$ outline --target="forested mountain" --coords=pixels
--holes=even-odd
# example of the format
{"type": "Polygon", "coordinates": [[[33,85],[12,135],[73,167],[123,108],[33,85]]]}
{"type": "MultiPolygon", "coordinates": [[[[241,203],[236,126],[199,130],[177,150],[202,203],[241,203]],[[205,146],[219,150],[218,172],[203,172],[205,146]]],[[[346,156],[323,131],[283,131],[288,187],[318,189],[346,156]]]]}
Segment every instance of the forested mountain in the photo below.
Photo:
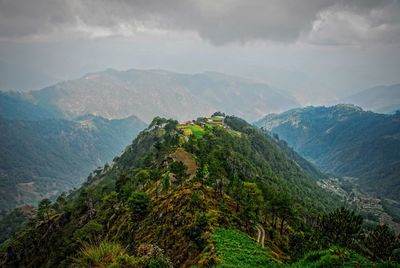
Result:
{"type": "Polygon", "coordinates": [[[28,120],[12,120],[0,118],[0,183],[0,210],[9,209],[19,205],[28,204],[34,204],[44,197],[51,198],[58,196],[61,192],[66,191],[80,185],[90,172],[98,166],[104,165],[107,161],[111,161],[115,154],[121,152],[140,130],[144,128],[145,124],[136,118],[130,118],[119,120],[108,120],[100,117],[86,116],[73,121],[58,119],[45,119],[32,121],[28,120]]]}
{"type": "Polygon", "coordinates": [[[84,114],[96,114],[110,119],[126,117],[134,114],[148,123],[155,116],[161,115],[170,118],[176,118],[180,120],[188,120],[207,113],[212,113],[218,110],[222,110],[245,118],[253,121],[266,113],[283,111],[298,106],[297,102],[291,97],[271,88],[267,85],[232,76],[211,72],[190,75],[157,70],[139,70],[133,69],[126,71],[118,71],[111,69],[102,72],[89,74],[78,79],[59,83],[44,89],[30,92],[27,97],[36,103],[56,106],[63,112],[74,117],[84,114]]]}
{"type": "Polygon", "coordinates": [[[33,204],[45,197],[52,198],[58,196],[61,192],[69,190],[81,184],[91,171],[111,160],[117,154],[121,152],[126,145],[130,143],[137,133],[145,127],[145,123],[133,116],[118,120],[109,120],[101,117],[89,115],[83,116],[73,119],[65,119],[64,115],[54,107],[35,104],[16,93],[1,93],[0,98],[0,192],[0,210],[7,210],[25,204],[33,204]]]}
{"type": "MultiPolygon", "coordinates": [[[[385,226],[360,239],[362,218],[344,209],[340,209],[328,214],[322,214],[338,205],[337,199],[320,188],[313,179],[283,153],[270,137],[237,117],[215,116],[209,119],[201,118],[192,123],[179,124],[175,121],[157,117],[111,165],[105,167],[92,177],[78,190],[67,196],[61,196],[54,204],[45,199],[40,203],[36,217],[11,239],[2,244],[0,252],[3,266],[60,267],[171,267],[286,267],[286,262],[299,260],[292,267],[323,267],[327,264],[337,267],[341,265],[355,265],[361,267],[372,267],[373,263],[382,265],[373,258],[393,259],[392,251],[399,245],[394,236],[385,226]],[[367,239],[373,240],[379,231],[388,247],[382,250],[367,247],[367,239]],[[352,251],[354,245],[358,245],[358,251],[369,256],[370,260],[352,251]],[[310,253],[301,258],[304,253],[311,250],[321,250],[310,253]],[[339,224],[341,229],[333,228],[339,224]]],[[[397,267],[394,263],[386,262],[385,267],[397,267]]]]}
{"type": "Polygon", "coordinates": [[[31,99],[28,99],[26,95],[21,93],[13,92],[0,92],[0,116],[7,119],[33,120],[62,118],[65,118],[65,115],[55,107],[53,107],[46,105],[40,105],[33,103],[31,99]]]}
{"type": "Polygon", "coordinates": [[[368,89],[362,91],[355,94],[344,99],[343,102],[355,104],[362,107],[363,109],[370,110],[381,113],[394,113],[398,110],[400,110],[400,84],[396,84],[388,86],[378,86],[368,89]]]}
{"type": "Polygon", "coordinates": [[[302,109],[294,109],[281,114],[267,116],[256,123],[256,125],[277,134],[299,153],[307,159],[318,166],[322,171],[340,175],[360,178],[359,183],[363,189],[380,196],[400,201],[400,114],[388,115],[364,111],[358,107],[350,105],[339,105],[331,107],[309,107],[302,109]]]}

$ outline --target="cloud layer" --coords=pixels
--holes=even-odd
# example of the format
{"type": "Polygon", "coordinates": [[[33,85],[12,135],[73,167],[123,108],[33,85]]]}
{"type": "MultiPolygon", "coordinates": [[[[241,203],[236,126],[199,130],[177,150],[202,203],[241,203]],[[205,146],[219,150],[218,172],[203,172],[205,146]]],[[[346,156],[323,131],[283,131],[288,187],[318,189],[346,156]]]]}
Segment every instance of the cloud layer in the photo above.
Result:
{"type": "Polygon", "coordinates": [[[321,45],[350,45],[395,44],[400,42],[400,6],[399,0],[292,0],[223,0],[219,1],[209,0],[196,1],[192,0],[119,0],[115,1],[97,0],[0,0],[0,40],[42,40],[79,37],[90,38],[116,36],[133,36],[139,32],[148,31],[162,31],[193,32],[215,45],[221,45],[233,42],[243,43],[254,40],[274,41],[288,43],[299,41],[321,45]]]}

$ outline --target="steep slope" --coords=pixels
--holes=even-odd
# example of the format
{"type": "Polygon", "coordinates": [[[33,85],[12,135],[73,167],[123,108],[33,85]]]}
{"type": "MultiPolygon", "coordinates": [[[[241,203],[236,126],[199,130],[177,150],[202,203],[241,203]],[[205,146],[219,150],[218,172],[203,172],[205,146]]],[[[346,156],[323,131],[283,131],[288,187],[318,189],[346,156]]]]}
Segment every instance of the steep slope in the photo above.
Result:
{"type": "Polygon", "coordinates": [[[362,107],[367,110],[371,110],[375,112],[384,113],[393,113],[397,110],[400,110],[400,84],[394,84],[396,85],[384,86],[378,86],[368,89],[362,91],[344,99],[343,102],[348,103],[352,103],[362,107]]]}
{"type": "Polygon", "coordinates": [[[24,230],[2,245],[2,265],[46,267],[67,267],[71,265],[95,267],[101,267],[113,264],[125,267],[180,267],[188,267],[195,264],[201,267],[209,267],[228,260],[219,252],[221,239],[228,236],[244,241],[249,250],[256,250],[261,258],[284,260],[287,252],[279,248],[292,228],[309,217],[315,216],[331,207],[335,206],[337,201],[318,186],[315,181],[281,151],[267,135],[239,118],[229,116],[224,118],[199,119],[194,123],[178,124],[178,121],[155,118],[147,129],[140,133],[120,157],[116,157],[111,165],[106,166],[84,184],[82,188],[68,196],[60,198],[52,205],[45,201],[41,202],[37,218],[24,230]],[[268,241],[268,249],[257,248],[248,236],[254,236],[256,232],[255,226],[258,221],[268,227],[269,233],[281,238],[280,242],[268,241]],[[240,229],[243,233],[222,231],[217,228],[229,228],[240,229]],[[88,241],[103,241],[89,246],[88,241]]]}
{"type": "Polygon", "coordinates": [[[257,83],[240,78],[217,73],[209,72],[190,75],[157,70],[138,70],[118,71],[110,69],[103,72],[89,74],[79,79],[63,82],[41,90],[29,93],[36,103],[53,104],[66,114],[74,116],[90,113],[109,118],[119,118],[128,116],[133,114],[148,122],[155,116],[160,115],[169,118],[176,118],[180,120],[188,120],[206,113],[210,113],[221,110],[243,117],[250,120],[254,120],[269,112],[277,112],[298,106],[297,102],[291,97],[283,94],[271,88],[265,84],[257,83]]]}
{"type": "Polygon", "coordinates": [[[309,107],[302,109],[296,109],[277,115],[269,115],[256,123],[256,125],[277,134],[304,157],[318,166],[322,171],[344,176],[359,177],[359,182],[364,189],[379,195],[399,201],[400,185],[400,114],[388,115],[366,112],[358,107],[350,105],[338,105],[331,107],[309,107]]]}
{"type": "Polygon", "coordinates": [[[297,153],[293,148],[289,146],[285,140],[280,139],[278,135],[270,132],[264,129],[262,130],[266,131],[266,135],[268,135],[273,139],[271,139],[285,154],[290,160],[294,161],[296,165],[297,165],[301,168],[312,177],[316,180],[319,180],[327,178],[327,175],[323,173],[313,164],[308,161],[297,153]]]}
{"type": "Polygon", "coordinates": [[[33,204],[45,197],[52,198],[79,185],[94,168],[104,165],[107,161],[111,161],[114,155],[121,151],[146,124],[134,117],[118,120],[108,120],[100,117],[90,116],[85,116],[72,121],[61,119],[24,120],[11,120],[0,117],[0,210],[7,210],[23,204],[33,204]]]}

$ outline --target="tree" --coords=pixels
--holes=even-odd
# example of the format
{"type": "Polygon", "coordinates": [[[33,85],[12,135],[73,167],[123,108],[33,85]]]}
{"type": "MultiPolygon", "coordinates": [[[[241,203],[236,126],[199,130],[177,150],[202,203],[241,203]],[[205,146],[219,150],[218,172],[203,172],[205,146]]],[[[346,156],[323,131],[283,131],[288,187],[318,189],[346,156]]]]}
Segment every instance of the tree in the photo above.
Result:
{"type": "Polygon", "coordinates": [[[332,245],[337,245],[346,247],[350,247],[358,236],[361,230],[361,227],[363,222],[363,218],[359,215],[342,207],[343,208],[339,208],[332,212],[323,216],[320,220],[318,225],[319,229],[319,235],[320,241],[324,247],[332,245]]]}
{"type": "Polygon", "coordinates": [[[51,202],[48,198],[41,200],[38,206],[38,218],[41,220],[47,220],[49,219],[49,215],[51,208],[51,202]]]}
{"type": "Polygon", "coordinates": [[[187,168],[182,161],[174,161],[170,166],[170,170],[174,175],[174,176],[180,185],[182,185],[183,179],[188,176],[187,175],[186,170],[187,172],[187,168]]]}
{"type": "Polygon", "coordinates": [[[364,243],[367,249],[371,252],[374,259],[382,259],[386,260],[390,258],[394,249],[398,246],[398,241],[396,241],[396,237],[393,231],[386,225],[377,225],[375,229],[368,234],[364,240],[364,243]]]}
{"type": "Polygon", "coordinates": [[[293,205],[290,199],[287,195],[283,195],[278,201],[278,210],[277,210],[279,218],[281,219],[280,228],[280,232],[281,236],[283,234],[283,230],[284,224],[287,220],[293,217],[294,213],[293,209],[293,205]]]}
{"type": "Polygon", "coordinates": [[[243,182],[239,179],[236,177],[234,177],[230,182],[229,188],[231,195],[232,196],[236,197],[237,202],[236,203],[236,212],[239,212],[240,208],[240,200],[244,193],[243,186],[243,182]]]}
{"type": "Polygon", "coordinates": [[[241,197],[237,197],[237,199],[241,204],[241,213],[240,213],[242,218],[247,221],[257,221],[258,219],[260,204],[263,203],[263,199],[262,194],[256,183],[247,182],[243,182],[243,190],[242,195],[241,197]]]}
{"type": "Polygon", "coordinates": [[[189,237],[195,242],[199,249],[203,249],[206,241],[203,237],[203,234],[207,227],[208,223],[207,217],[202,211],[201,213],[197,213],[196,216],[194,223],[189,226],[185,231],[186,235],[189,237]]]}
{"type": "Polygon", "coordinates": [[[162,190],[167,193],[168,193],[170,185],[170,172],[168,171],[163,175],[162,180],[162,190]]]}
{"type": "Polygon", "coordinates": [[[142,190],[144,188],[144,184],[150,179],[150,175],[148,171],[146,169],[142,169],[138,171],[135,176],[135,181],[137,184],[142,186],[142,190]]]}
{"type": "Polygon", "coordinates": [[[115,182],[115,189],[117,193],[121,193],[124,197],[126,195],[126,191],[129,188],[133,189],[133,187],[131,179],[128,175],[128,174],[124,172],[120,175],[118,177],[115,182]],[[130,186],[127,186],[128,185],[130,186]]]}
{"type": "Polygon", "coordinates": [[[225,113],[221,112],[222,111],[218,111],[214,113],[213,112],[212,117],[216,116],[220,116],[225,117],[226,116],[225,113]]]}
{"type": "Polygon", "coordinates": [[[208,166],[206,165],[201,164],[199,168],[197,169],[196,174],[194,178],[196,181],[200,182],[202,186],[204,185],[204,181],[207,180],[207,179],[209,175],[208,166]]]}
{"type": "Polygon", "coordinates": [[[81,228],[75,231],[74,234],[74,238],[78,241],[82,242],[87,241],[96,241],[100,238],[104,228],[104,226],[96,221],[97,220],[91,220],[85,225],[81,228]]]}
{"type": "Polygon", "coordinates": [[[151,205],[151,201],[149,197],[146,193],[142,192],[133,192],[129,198],[128,197],[128,202],[131,213],[132,211],[133,216],[135,219],[139,219],[149,211],[151,205]]]}

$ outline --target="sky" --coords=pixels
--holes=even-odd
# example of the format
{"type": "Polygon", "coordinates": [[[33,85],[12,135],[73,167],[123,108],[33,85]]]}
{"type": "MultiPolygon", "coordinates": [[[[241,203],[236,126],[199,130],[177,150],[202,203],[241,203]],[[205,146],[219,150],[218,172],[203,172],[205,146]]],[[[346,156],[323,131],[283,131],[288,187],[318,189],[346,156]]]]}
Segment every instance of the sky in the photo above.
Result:
{"type": "Polygon", "coordinates": [[[57,81],[77,78],[87,73],[112,68],[123,70],[132,68],[149,69],[163,69],[186,73],[214,71],[241,76],[270,84],[275,88],[292,94],[303,104],[325,104],[370,87],[400,83],[400,2],[396,0],[239,0],[113,0],[0,0],[0,68],[16,81],[23,81],[22,74],[34,70],[34,76],[44,76],[42,80],[23,86],[34,89],[57,81]]]}

